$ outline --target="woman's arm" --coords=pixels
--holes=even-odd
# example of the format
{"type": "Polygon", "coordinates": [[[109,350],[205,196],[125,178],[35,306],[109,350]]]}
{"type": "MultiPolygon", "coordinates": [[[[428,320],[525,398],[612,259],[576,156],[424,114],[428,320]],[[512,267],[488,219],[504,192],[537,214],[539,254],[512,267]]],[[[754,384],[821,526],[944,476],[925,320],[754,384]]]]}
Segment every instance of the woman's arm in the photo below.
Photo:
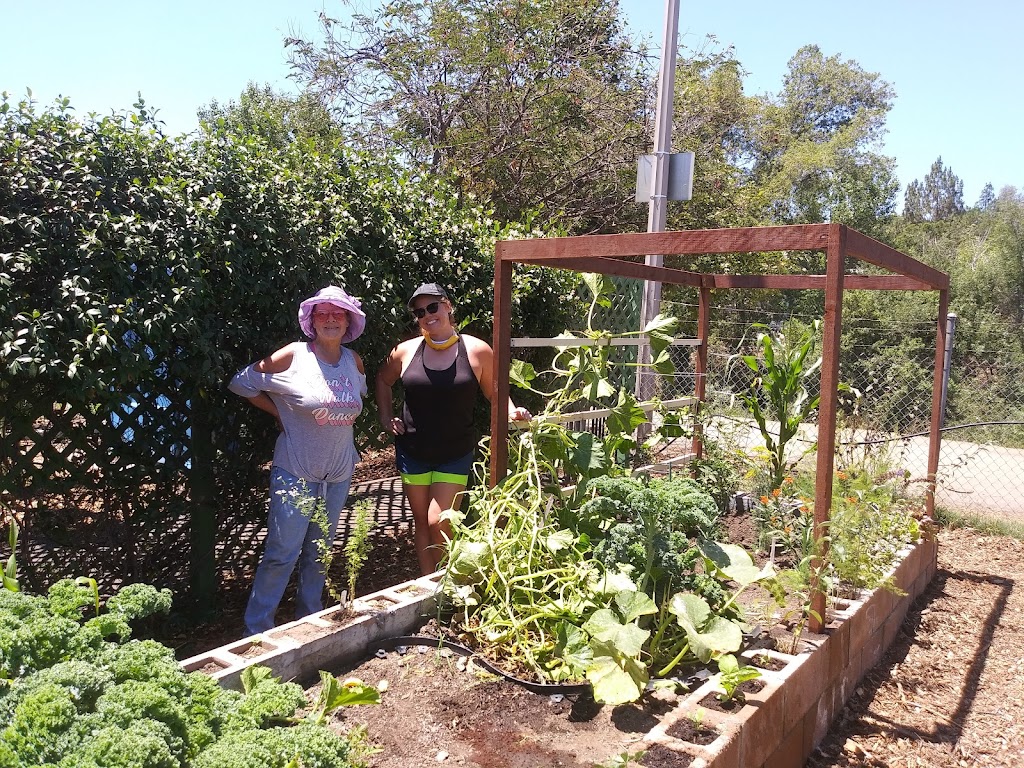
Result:
{"type": "Polygon", "coordinates": [[[286,372],[291,365],[294,354],[292,345],[287,345],[236,374],[229,385],[230,390],[246,398],[253,406],[270,414],[281,424],[280,414],[276,404],[265,390],[260,388],[261,380],[266,375],[286,372]]]}
{"type": "MultiPolygon", "coordinates": [[[[490,401],[493,381],[493,350],[485,341],[471,336],[463,335],[471,365],[476,375],[480,386],[486,398],[490,401]]],[[[508,418],[512,421],[528,420],[532,418],[532,414],[524,407],[517,407],[509,397],[508,404],[508,418]]]]}
{"type": "Polygon", "coordinates": [[[268,356],[257,362],[252,365],[252,369],[258,373],[274,374],[286,372],[290,367],[294,356],[293,343],[279,349],[268,356]]]}
{"type": "Polygon", "coordinates": [[[387,358],[378,370],[375,382],[375,396],[381,427],[389,434],[396,435],[403,434],[405,428],[402,419],[394,416],[393,403],[393,386],[401,376],[404,355],[402,345],[397,345],[389,354],[387,358]]]}

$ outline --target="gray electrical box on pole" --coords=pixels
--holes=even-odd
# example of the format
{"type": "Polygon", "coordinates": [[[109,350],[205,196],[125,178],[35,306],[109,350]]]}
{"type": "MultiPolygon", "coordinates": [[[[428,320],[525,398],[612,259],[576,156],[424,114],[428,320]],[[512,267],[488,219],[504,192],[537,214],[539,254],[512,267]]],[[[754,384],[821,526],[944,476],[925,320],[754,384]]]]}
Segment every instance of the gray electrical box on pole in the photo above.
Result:
{"type": "MultiPolygon", "coordinates": [[[[666,194],[666,200],[685,201],[690,200],[692,196],[694,165],[694,153],[690,152],[668,154],[668,174],[666,194]]],[[[654,175],[656,155],[642,155],[638,161],[636,203],[649,203],[654,195],[654,175]]]]}

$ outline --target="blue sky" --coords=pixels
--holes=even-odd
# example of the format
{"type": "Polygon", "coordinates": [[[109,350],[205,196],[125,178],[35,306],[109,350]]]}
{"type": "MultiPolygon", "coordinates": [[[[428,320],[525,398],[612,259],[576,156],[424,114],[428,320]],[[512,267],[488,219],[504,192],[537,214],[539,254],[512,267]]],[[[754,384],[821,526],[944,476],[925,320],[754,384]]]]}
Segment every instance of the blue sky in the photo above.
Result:
{"type": "MultiPolygon", "coordinates": [[[[706,2],[699,5],[681,0],[679,32],[683,46],[698,49],[712,33],[721,46],[731,45],[748,74],[745,81],[748,94],[779,91],[789,58],[804,44],[816,43],[826,55],[851,59],[893,84],[897,95],[883,152],[896,158],[902,183],[923,178],[938,155],[964,182],[964,202],[974,204],[986,182],[1024,188],[1024,157],[1018,145],[1024,130],[1024,67],[1020,54],[1024,4],[1013,0],[931,0],[861,0],[857,3],[806,0],[706,2]]],[[[214,99],[224,102],[237,97],[249,81],[271,84],[281,90],[294,91],[281,39],[292,30],[317,35],[317,15],[325,6],[332,15],[344,12],[339,0],[179,0],[160,4],[138,0],[0,0],[0,16],[6,31],[0,51],[0,88],[18,99],[30,86],[36,99],[45,104],[61,94],[81,113],[129,109],[139,90],[173,134],[194,129],[196,109],[214,99]]],[[[663,0],[620,0],[631,28],[660,47],[665,8],[663,0]]]]}

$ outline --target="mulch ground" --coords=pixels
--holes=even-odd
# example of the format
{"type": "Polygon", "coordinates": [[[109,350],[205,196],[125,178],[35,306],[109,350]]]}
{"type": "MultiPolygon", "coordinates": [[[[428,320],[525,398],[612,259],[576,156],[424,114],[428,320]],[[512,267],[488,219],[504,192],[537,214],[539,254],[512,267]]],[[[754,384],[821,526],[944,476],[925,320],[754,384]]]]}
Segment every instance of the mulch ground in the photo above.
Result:
{"type": "Polygon", "coordinates": [[[1024,591],[1024,541],[983,535],[969,529],[940,532],[939,569],[932,585],[912,607],[897,638],[882,662],[866,676],[817,753],[808,762],[808,768],[879,766],[934,768],[978,766],[1024,766],[1024,591]]]}
{"type": "MultiPolygon", "coordinates": [[[[1024,766],[1024,719],[1020,715],[1024,697],[1024,595],[1016,586],[1024,581],[1024,541],[983,535],[968,529],[940,531],[939,566],[935,580],[909,611],[901,631],[882,662],[867,674],[823,743],[808,762],[806,768],[1024,766]]],[[[345,726],[361,723],[368,726],[371,740],[385,750],[373,760],[374,768],[419,768],[438,763],[505,768],[594,765],[590,757],[635,750],[631,745],[662,713],[639,704],[628,709],[580,711],[580,702],[553,705],[550,700],[507,685],[491,684],[481,692],[448,668],[455,660],[445,663],[415,654],[401,659],[390,653],[387,660],[373,659],[344,674],[357,673],[368,681],[391,680],[387,706],[344,713],[345,726]],[[492,749],[495,743],[516,744],[518,749],[492,749]]]]}

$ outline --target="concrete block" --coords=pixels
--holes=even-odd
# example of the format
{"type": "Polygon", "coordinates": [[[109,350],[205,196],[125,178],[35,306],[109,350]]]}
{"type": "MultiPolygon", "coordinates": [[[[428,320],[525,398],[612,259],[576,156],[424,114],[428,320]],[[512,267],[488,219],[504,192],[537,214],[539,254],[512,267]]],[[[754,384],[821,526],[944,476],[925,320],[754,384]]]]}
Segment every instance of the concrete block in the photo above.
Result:
{"type": "Polygon", "coordinates": [[[698,756],[709,766],[716,768],[742,768],[740,761],[740,733],[743,727],[745,706],[735,713],[723,713],[694,704],[692,697],[688,696],[685,704],[678,707],[663,718],[661,722],[648,733],[645,740],[670,746],[675,745],[682,745],[687,754],[698,756]],[[699,716],[701,724],[714,728],[719,734],[711,744],[702,745],[694,744],[675,738],[668,733],[680,721],[699,716]]]}
{"type": "Polygon", "coordinates": [[[878,627],[867,639],[862,650],[862,675],[865,674],[879,663],[883,655],[886,648],[884,645],[884,627],[878,627]]]}
{"type": "Polygon", "coordinates": [[[849,662],[851,629],[850,615],[844,612],[836,612],[833,616],[833,620],[826,629],[829,640],[827,645],[828,663],[826,678],[828,683],[833,683],[839,678],[849,662]]]}
{"type": "Polygon", "coordinates": [[[747,704],[740,713],[744,715],[740,732],[740,765],[745,766],[761,766],[764,762],[775,750],[785,730],[785,695],[782,688],[788,684],[784,681],[780,683],[771,683],[758,693],[747,696],[747,704]]]}
{"type": "Polygon", "coordinates": [[[815,716],[814,721],[812,743],[815,746],[820,743],[826,736],[836,713],[834,697],[830,691],[823,694],[817,703],[817,706],[811,709],[815,716]]]}
{"type": "Polygon", "coordinates": [[[863,601],[859,601],[852,606],[848,620],[850,627],[849,654],[852,655],[861,651],[873,629],[873,623],[874,609],[863,601]]]}
{"type": "Polygon", "coordinates": [[[787,732],[801,722],[804,715],[819,699],[827,681],[829,643],[825,642],[812,653],[804,654],[780,673],[784,680],[782,691],[784,699],[783,720],[779,733],[787,732]]]}
{"type": "Polygon", "coordinates": [[[804,752],[804,723],[805,715],[797,724],[786,733],[781,742],[764,764],[764,768],[802,768],[806,759],[804,752]]]}

